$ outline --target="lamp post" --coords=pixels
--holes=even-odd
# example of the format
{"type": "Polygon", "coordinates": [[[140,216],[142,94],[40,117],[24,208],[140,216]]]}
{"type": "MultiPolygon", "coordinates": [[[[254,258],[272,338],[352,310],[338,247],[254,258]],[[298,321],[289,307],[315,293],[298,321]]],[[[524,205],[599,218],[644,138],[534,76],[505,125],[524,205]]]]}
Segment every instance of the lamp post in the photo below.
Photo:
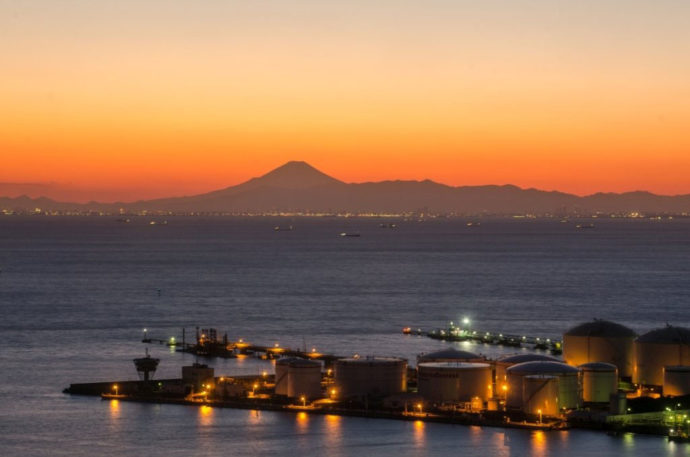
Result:
{"type": "Polygon", "coordinates": [[[305,407],[306,407],[306,396],[302,395],[300,398],[300,399],[302,402],[302,406],[305,407]]]}
{"type": "Polygon", "coordinates": [[[542,410],[540,409],[538,410],[539,418],[539,422],[541,425],[542,421],[542,410]]]}

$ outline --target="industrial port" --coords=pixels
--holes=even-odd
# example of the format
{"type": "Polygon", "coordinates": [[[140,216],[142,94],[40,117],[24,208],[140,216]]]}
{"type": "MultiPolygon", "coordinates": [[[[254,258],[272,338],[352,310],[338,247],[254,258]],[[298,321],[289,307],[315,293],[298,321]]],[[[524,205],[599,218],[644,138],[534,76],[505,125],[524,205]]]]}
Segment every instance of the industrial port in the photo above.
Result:
{"type": "MultiPolygon", "coordinates": [[[[140,377],[138,381],[113,381],[71,385],[64,392],[71,394],[100,396],[105,399],[129,401],[166,403],[320,414],[332,414],[394,419],[549,430],[579,427],[606,431],[613,434],[632,432],[665,435],[671,440],[688,442],[690,429],[690,329],[667,325],[640,335],[618,323],[595,319],[565,331],[562,341],[548,341],[549,349],[559,348],[550,355],[534,352],[491,359],[474,353],[450,348],[419,355],[413,366],[405,359],[393,357],[338,356],[311,351],[250,344],[242,340],[229,341],[226,335],[219,339],[214,329],[197,330],[193,343],[150,339],[145,332],[144,341],[164,343],[183,351],[210,357],[254,356],[275,361],[274,369],[249,376],[218,375],[209,365],[198,363],[181,367],[181,378],[154,380],[159,360],[147,355],[133,360],[140,377]]],[[[451,340],[472,332],[464,328],[464,334],[450,332],[451,340]]]]}

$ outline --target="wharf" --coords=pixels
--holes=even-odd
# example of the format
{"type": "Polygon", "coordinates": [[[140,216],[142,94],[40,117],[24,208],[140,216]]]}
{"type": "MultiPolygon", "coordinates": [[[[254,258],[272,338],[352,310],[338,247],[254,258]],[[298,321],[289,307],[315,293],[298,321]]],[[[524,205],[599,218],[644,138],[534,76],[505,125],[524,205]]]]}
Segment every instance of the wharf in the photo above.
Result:
{"type": "MultiPolygon", "coordinates": [[[[202,399],[186,397],[158,395],[141,391],[142,381],[127,381],[119,383],[108,383],[73,384],[63,392],[74,395],[99,396],[104,400],[194,406],[202,406],[224,408],[280,412],[300,414],[331,415],[383,419],[440,423],[522,429],[535,431],[564,430],[568,428],[566,421],[555,419],[546,420],[542,423],[522,421],[510,421],[505,414],[494,412],[458,412],[450,411],[408,412],[400,410],[351,407],[346,404],[335,402],[324,404],[312,404],[304,406],[291,404],[269,398],[202,399]],[[109,392],[115,384],[125,393],[114,395],[109,392]]],[[[181,380],[171,379],[160,382],[179,384],[181,380]]]]}
{"type": "Polygon", "coordinates": [[[212,331],[199,333],[198,327],[194,344],[185,341],[185,329],[182,328],[182,341],[178,341],[174,336],[168,339],[149,338],[145,331],[142,343],[167,345],[176,349],[176,351],[190,353],[202,357],[235,358],[239,355],[256,355],[264,359],[272,359],[282,357],[296,357],[323,361],[326,367],[331,366],[335,361],[347,357],[331,354],[321,353],[314,348],[310,351],[306,349],[296,349],[281,346],[277,343],[270,345],[255,344],[239,339],[235,341],[229,340],[226,333],[222,338],[217,338],[215,329],[209,329],[212,331]]]}
{"type": "Polygon", "coordinates": [[[455,326],[451,321],[447,328],[441,328],[425,331],[419,328],[414,329],[410,327],[405,327],[402,332],[407,335],[417,335],[444,341],[469,341],[479,343],[512,347],[522,347],[527,346],[537,350],[546,350],[557,356],[562,353],[562,341],[549,338],[515,334],[511,334],[491,332],[473,329],[466,324],[461,327],[455,326]]]}

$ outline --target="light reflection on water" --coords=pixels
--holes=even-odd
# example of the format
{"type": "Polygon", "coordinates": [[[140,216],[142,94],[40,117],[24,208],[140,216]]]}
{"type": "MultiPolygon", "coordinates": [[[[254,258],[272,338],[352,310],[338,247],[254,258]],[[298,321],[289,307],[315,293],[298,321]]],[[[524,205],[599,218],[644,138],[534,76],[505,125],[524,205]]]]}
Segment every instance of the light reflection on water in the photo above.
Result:
{"type": "Polygon", "coordinates": [[[418,448],[422,448],[426,443],[426,428],[427,424],[422,421],[418,420],[414,422],[414,445],[418,448]]]}
{"type": "MultiPolygon", "coordinates": [[[[396,231],[379,230],[379,220],[356,220],[363,236],[354,243],[334,235],[343,231],[342,220],[300,219],[298,230],[275,236],[275,221],[258,218],[173,219],[163,232],[134,220],[125,227],[105,218],[7,218],[0,220],[0,297],[3,381],[0,385],[0,449],[3,457],[40,456],[148,455],[154,457],[252,455],[259,454],[287,457],[308,453],[342,457],[463,455],[469,457],[538,455],[657,456],[690,456],[690,444],[669,444],[663,438],[627,435],[620,437],[579,430],[543,433],[543,439],[526,431],[354,418],[238,410],[131,403],[61,395],[69,383],[134,379],[133,358],[144,354],[140,330],[147,327],[152,338],[181,337],[181,327],[208,325],[262,345],[280,341],[282,347],[311,347],[341,355],[357,353],[407,357],[413,363],[417,354],[445,348],[452,344],[399,333],[402,326],[435,327],[466,315],[487,331],[516,331],[553,336],[587,318],[611,319],[643,332],[668,322],[690,327],[686,304],[690,291],[687,273],[690,250],[690,219],[651,225],[643,221],[599,221],[595,231],[585,235],[557,221],[484,220],[480,230],[468,232],[463,223],[450,221],[401,222],[396,231]]],[[[205,360],[220,376],[273,372],[273,362],[249,358],[205,360]]],[[[157,343],[148,349],[161,360],[156,379],[180,377],[180,367],[198,361],[193,355],[174,352],[157,343]]],[[[492,356],[525,351],[464,342],[453,346],[492,356]]]]}
{"type": "Polygon", "coordinates": [[[207,405],[203,405],[198,408],[198,423],[200,427],[208,427],[213,425],[214,413],[214,408],[207,405]]]}
{"type": "Polygon", "coordinates": [[[532,432],[531,436],[530,445],[531,450],[530,454],[535,457],[543,457],[547,455],[547,446],[545,432],[540,430],[532,432]]]}

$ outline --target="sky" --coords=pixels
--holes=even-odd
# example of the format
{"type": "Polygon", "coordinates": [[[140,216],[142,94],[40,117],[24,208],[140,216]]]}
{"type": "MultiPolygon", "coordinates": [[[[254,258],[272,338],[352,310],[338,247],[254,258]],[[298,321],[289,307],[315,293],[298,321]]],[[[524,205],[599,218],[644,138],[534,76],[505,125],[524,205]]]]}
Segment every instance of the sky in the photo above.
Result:
{"type": "Polygon", "coordinates": [[[510,184],[579,194],[647,190],[661,194],[690,193],[690,3],[686,0],[426,0],[422,1],[322,0],[135,0],[0,0],[0,193],[37,186],[43,194],[76,200],[127,200],[199,193],[233,185],[263,174],[289,160],[302,160],[345,182],[427,178],[450,185],[510,184]]]}

